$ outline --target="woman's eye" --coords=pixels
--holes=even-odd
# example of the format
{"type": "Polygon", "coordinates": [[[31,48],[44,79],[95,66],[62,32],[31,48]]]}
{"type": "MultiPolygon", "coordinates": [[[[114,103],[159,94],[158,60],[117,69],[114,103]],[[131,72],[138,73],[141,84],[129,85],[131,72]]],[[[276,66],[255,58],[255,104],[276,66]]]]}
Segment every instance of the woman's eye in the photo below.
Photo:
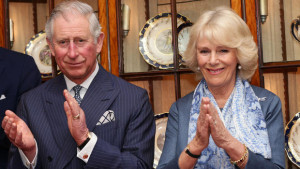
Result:
{"type": "Polygon", "coordinates": [[[230,51],[226,49],[222,49],[221,51],[220,49],[220,53],[228,53],[230,51]]]}
{"type": "Polygon", "coordinates": [[[209,51],[207,50],[200,50],[200,53],[205,54],[209,53],[209,51]]]}

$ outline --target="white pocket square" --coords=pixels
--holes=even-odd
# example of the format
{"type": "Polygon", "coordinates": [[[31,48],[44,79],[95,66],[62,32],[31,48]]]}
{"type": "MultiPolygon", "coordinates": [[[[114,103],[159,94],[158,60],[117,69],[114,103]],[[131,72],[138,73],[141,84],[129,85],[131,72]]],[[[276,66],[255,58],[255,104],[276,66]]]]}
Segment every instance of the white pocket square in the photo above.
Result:
{"type": "Polygon", "coordinates": [[[114,112],[111,110],[107,110],[100,118],[96,125],[102,125],[109,122],[115,121],[115,119],[114,112]]]}
{"type": "Polygon", "coordinates": [[[2,100],[6,98],[6,97],[3,93],[0,98],[0,100],[2,100]]]}

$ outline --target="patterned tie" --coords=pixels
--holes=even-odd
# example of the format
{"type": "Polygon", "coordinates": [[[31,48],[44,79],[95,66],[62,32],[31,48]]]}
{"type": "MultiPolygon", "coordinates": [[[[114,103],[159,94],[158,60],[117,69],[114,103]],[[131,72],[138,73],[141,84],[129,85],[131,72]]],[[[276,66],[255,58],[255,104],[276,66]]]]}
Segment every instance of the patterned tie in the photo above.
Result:
{"type": "Polygon", "coordinates": [[[80,96],[80,91],[82,88],[82,86],[78,85],[75,86],[71,89],[73,89],[75,93],[74,98],[76,98],[74,99],[78,102],[79,106],[82,100],[82,98],[80,96]]]}

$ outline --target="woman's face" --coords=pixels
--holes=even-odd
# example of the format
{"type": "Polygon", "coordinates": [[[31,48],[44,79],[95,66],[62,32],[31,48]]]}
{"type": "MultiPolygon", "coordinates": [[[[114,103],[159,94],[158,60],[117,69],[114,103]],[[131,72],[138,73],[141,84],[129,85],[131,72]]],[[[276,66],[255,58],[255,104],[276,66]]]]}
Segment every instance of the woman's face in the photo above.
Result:
{"type": "Polygon", "coordinates": [[[206,81],[209,88],[217,88],[226,87],[224,89],[233,88],[235,84],[236,72],[236,67],[238,62],[236,55],[236,49],[227,47],[220,45],[215,44],[211,42],[205,38],[201,39],[198,39],[197,46],[197,61],[201,71],[206,81]]]}

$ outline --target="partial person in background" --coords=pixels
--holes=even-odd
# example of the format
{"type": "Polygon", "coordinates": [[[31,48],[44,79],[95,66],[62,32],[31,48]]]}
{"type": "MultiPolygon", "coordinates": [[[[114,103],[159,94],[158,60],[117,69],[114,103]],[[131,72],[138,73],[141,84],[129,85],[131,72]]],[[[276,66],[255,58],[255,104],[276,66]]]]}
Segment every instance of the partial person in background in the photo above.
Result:
{"type": "MultiPolygon", "coordinates": [[[[31,89],[37,86],[41,83],[41,76],[39,71],[32,57],[21,53],[9,50],[4,48],[0,48],[0,120],[2,121],[5,115],[5,111],[8,110],[15,111],[20,98],[22,94],[31,89]]],[[[10,145],[10,143],[5,134],[3,129],[1,127],[0,132],[0,168],[2,169],[6,168],[8,156],[8,152],[10,145]]]]}
{"type": "Polygon", "coordinates": [[[224,7],[220,7],[215,10],[205,12],[193,26],[190,32],[190,40],[184,56],[187,65],[199,76],[201,80],[194,91],[176,102],[171,106],[167,125],[165,142],[162,154],[159,162],[158,169],[164,168],[171,169],[179,168],[183,169],[188,168],[212,168],[216,169],[225,168],[246,168],[251,169],[262,168],[266,169],[279,168],[284,168],[285,164],[284,145],[284,133],[282,111],[280,99],[276,95],[265,89],[250,85],[248,81],[253,75],[257,67],[257,61],[258,57],[256,44],[247,25],[235,12],[228,8],[224,7]]]}
{"type": "Polygon", "coordinates": [[[46,82],[22,96],[19,106],[15,114],[11,111],[7,111],[2,125],[14,146],[11,147],[8,168],[14,169],[21,168],[77,169],[86,168],[124,168],[133,169],[152,168],[154,155],[154,143],[155,127],[154,116],[146,90],[133,85],[107,72],[96,60],[97,55],[101,50],[104,38],[99,22],[90,5],[77,1],[64,1],[55,7],[46,24],[47,41],[51,51],[62,73],[57,77],[46,82]]]}

